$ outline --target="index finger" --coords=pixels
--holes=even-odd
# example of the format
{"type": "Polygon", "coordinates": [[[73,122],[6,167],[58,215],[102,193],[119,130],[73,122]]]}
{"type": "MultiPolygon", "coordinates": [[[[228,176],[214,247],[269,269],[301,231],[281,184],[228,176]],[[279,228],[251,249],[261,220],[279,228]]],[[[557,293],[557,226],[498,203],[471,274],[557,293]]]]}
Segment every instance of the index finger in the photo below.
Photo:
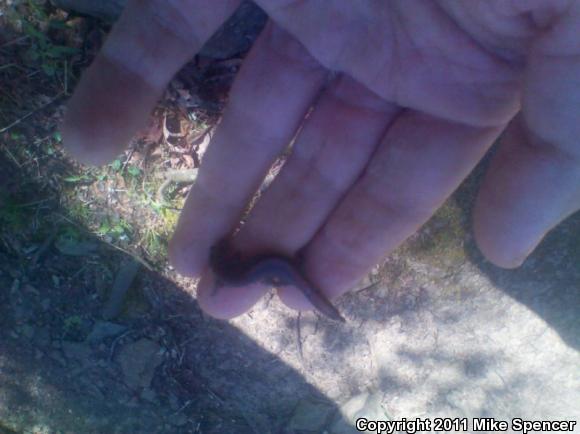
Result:
{"type": "Polygon", "coordinates": [[[229,101],[220,124],[203,159],[197,179],[189,194],[170,245],[169,254],[172,263],[182,275],[197,276],[206,264],[207,251],[214,242],[236,227],[248,202],[259,187],[271,164],[291,141],[309,109],[316,100],[327,76],[327,71],[290,35],[271,21],[255,43],[238,74],[230,92],[229,101]]]}
{"type": "Polygon", "coordinates": [[[129,0],[124,12],[114,27],[100,53],[83,76],[70,101],[62,130],[65,147],[82,162],[92,164],[102,164],[108,162],[127,145],[131,138],[144,124],[155,103],[173,76],[201,47],[235,9],[240,0],[175,0],[171,1],[151,0],[147,1],[129,0]]]}

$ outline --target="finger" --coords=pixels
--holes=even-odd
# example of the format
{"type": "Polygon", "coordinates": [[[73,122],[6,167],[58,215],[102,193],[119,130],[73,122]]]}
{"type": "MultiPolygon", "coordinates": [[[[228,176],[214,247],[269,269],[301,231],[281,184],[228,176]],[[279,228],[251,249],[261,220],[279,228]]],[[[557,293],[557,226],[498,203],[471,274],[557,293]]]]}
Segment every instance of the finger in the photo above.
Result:
{"type": "Polygon", "coordinates": [[[579,115],[580,99],[578,80],[580,73],[580,45],[578,37],[580,18],[580,3],[573,3],[564,17],[537,41],[531,49],[525,80],[524,104],[523,113],[511,126],[482,186],[475,211],[475,233],[479,246],[488,259],[502,267],[517,267],[532,252],[548,231],[580,207],[580,119],[579,115]]]}
{"type": "Polygon", "coordinates": [[[557,148],[545,143],[531,143],[519,118],[509,129],[502,141],[501,147],[494,159],[481,188],[476,205],[474,219],[474,227],[476,239],[481,250],[488,259],[497,265],[508,268],[518,267],[538,244],[548,231],[580,207],[580,166],[577,159],[557,148]]]}
{"type": "Polygon", "coordinates": [[[257,189],[276,156],[289,144],[317,95],[326,76],[326,71],[292,38],[274,25],[269,25],[258,39],[243,65],[231,91],[229,102],[221,123],[204,158],[197,181],[189,195],[170,246],[171,261],[178,271],[187,275],[197,275],[205,265],[209,248],[213,243],[237,225],[241,214],[251,197],[257,189]]]}
{"type": "Polygon", "coordinates": [[[299,250],[313,237],[342,196],[359,177],[399,108],[389,104],[349,77],[343,76],[334,80],[323,92],[295,140],[291,153],[280,172],[253,209],[238,237],[238,241],[251,251],[274,241],[270,247],[292,254],[299,250]]]}
{"type": "Polygon", "coordinates": [[[148,115],[172,76],[201,48],[203,44],[235,9],[239,0],[181,0],[168,2],[157,0],[142,1],[130,0],[121,17],[114,27],[101,51],[89,69],[85,72],[70,101],[62,132],[65,146],[80,161],[91,164],[102,164],[110,160],[124,148],[138,129],[144,125],[148,115]]]}
{"type": "Polygon", "coordinates": [[[401,114],[390,128],[365,171],[305,251],[305,265],[307,273],[329,294],[336,296],[350,289],[369,269],[425,223],[472,169],[499,134],[503,127],[491,127],[479,128],[456,124],[415,112],[408,111],[401,114]]]}
{"type": "MultiPolygon", "coordinates": [[[[291,257],[309,242],[350,187],[361,174],[390,123],[399,110],[350,78],[344,76],[337,79],[325,90],[296,138],[291,154],[278,175],[252,210],[237,238],[238,246],[245,252],[269,250],[285,253],[291,257]]],[[[300,291],[288,287],[280,289],[279,294],[286,303],[304,308],[312,307],[300,291]]],[[[257,296],[261,294],[240,293],[240,306],[246,307],[256,301],[251,299],[251,295],[257,296]]],[[[227,310],[228,304],[219,307],[227,310]]]]}
{"type": "Polygon", "coordinates": [[[202,310],[207,313],[216,318],[223,319],[228,319],[236,317],[250,310],[253,306],[270,288],[259,283],[247,285],[243,287],[227,287],[217,288],[214,280],[214,276],[209,273],[205,273],[197,284],[197,301],[202,310]]]}

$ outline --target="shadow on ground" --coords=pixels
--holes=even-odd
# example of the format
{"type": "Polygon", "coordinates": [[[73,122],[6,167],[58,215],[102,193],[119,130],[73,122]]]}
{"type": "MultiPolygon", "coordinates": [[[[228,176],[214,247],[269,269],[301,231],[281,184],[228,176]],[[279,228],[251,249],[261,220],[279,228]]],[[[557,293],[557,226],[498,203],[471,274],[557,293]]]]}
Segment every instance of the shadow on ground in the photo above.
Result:
{"type": "Polygon", "coordinates": [[[575,214],[551,231],[520,268],[509,270],[495,266],[485,259],[477,247],[471,234],[472,210],[479,184],[492,157],[493,151],[476,169],[454,196],[455,202],[462,211],[468,234],[465,251],[469,260],[477,266],[483,275],[490,279],[494,286],[507,294],[518,302],[528,307],[546,322],[548,326],[555,330],[570,348],[580,350],[580,213],[575,214]]]}
{"type": "MultiPolygon", "coordinates": [[[[69,218],[49,180],[19,169],[14,163],[0,156],[1,213],[0,258],[0,432],[42,432],[133,433],[137,432],[278,433],[344,432],[333,429],[340,415],[335,403],[306,381],[299,371],[284,362],[290,353],[300,353],[294,316],[283,317],[280,328],[267,324],[273,331],[262,340],[277,340],[268,351],[231,324],[203,316],[188,288],[169,272],[159,273],[135,264],[135,257],[104,243],[69,218]],[[115,301],[120,287],[129,292],[115,301]]],[[[307,360],[314,378],[323,370],[342,381],[341,388],[355,395],[367,386],[378,391],[362,400],[418,400],[422,374],[434,385],[424,408],[448,410],[456,399],[474,401],[467,414],[485,416],[494,414],[526,378],[516,371],[510,378],[497,374],[497,385],[491,380],[482,401],[468,386],[482,377],[487,379],[500,363],[498,354],[475,352],[459,357],[438,348],[437,332],[461,336],[468,330],[458,330],[459,319],[430,316],[430,304],[438,309],[446,303],[452,304],[450,315],[473,318],[473,324],[490,327],[496,319],[479,317],[478,301],[458,300],[452,292],[440,292],[441,300],[433,300],[428,290],[413,282],[413,274],[403,268],[400,291],[393,288],[348,295],[341,303],[351,325],[340,333],[328,322],[303,323],[308,354],[326,354],[328,359],[307,360]],[[437,373],[456,373],[460,379],[451,387],[446,376],[438,380],[437,373]],[[336,370],[324,360],[332,360],[344,368],[336,370]],[[404,365],[418,374],[405,377],[404,365]],[[482,403],[498,403],[486,408],[482,403]]],[[[495,286],[540,316],[571,348],[579,349],[580,251],[578,247],[580,216],[575,216],[552,232],[527,262],[519,270],[502,270],[485,262],[467,233],[465,247],[460,232],[449,232],[461,245],[462,257],[437,233],[443,220],[431,222],[417,244],[448,254],[454,262],[471,261],[495,286]]],[[[466,228],[483,164],[453,197],[466,228]]],[[[69,167],[51,168],[46,173],[68,173],[69,167]]],[[[41,164],[67,165],[66,160],[56,159],[41,164]]],[[[384,418],[380,404],[376,404],[378,420],[384,418]]],[[[404,258],[422,267],[422,259],[404,258]]],[[[499,310],[503,301],[491,299],[499,310]]],[[[446,275],[440,280],[448,284],[452,279],[446,275]]],[[[396,260],[389,269],[396,275],[396,260]]],[[[271,322],[272,315],[260,318],[271,322]]]]}
{"type": "MultiPolygon", "coordinates": [[[[337,409],[324,395],[307,383],[298,372],[227,323],[209,318],[202,314],[192,296],[170,280],[141,266],[130,283],[122,304],[109,310],[103,319],[103,307],[111,303],[111,288],[115,288],[124,269],[134,265],[134,258],[115,249],[64,220],[54,219],[53,227],[41,227],[27,235],[18,232],[19,226],[47,220],[48,215],[65,215],[56,197],[37,206],[25,206],[45,199],[46,186],[23,178],[11,162],[0,159],[1,186],[3,190],[2,215],[15,221],[4,221],[0,245],[0,432],[35,432],[134,433],[138,432],[269,433],[311,432],[303,424],[313,423],[317,432],[337,418],[337,409]],[[75,232],[75,250],[58,243],[67,230],[75,232]],[[312,406],[302,406],[301,414],[296,414],[296,407],[303,402],[316,403],[312,406]],[[309,407],[316,408],[316,415],[307,415],[309,407]],[[17,197],[11,194],[15,191],[27,193],[17,197]]],[[[281,336],[292,332],[295,320],[288,318],[287,331],[281,330],[281,336]]]]}

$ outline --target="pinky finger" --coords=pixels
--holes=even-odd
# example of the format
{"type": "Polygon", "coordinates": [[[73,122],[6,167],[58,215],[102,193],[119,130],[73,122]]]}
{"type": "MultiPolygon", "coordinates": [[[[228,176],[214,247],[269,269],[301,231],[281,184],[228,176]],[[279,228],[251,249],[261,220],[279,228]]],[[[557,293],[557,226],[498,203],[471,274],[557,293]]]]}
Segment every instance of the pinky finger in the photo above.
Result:
{"type": "Polygon", "coordinates": [[[178,0],[170,1],[150,0],[146,1],[130,0],[121,17],[112,31],[100,53],[91,66],[84,74],[69,104],[62,132],[66,148],[81,162],[92,164],[103,164],[110,160],[126,146],[131,138],[145,122],[156,101],[169,81],[182,65],[189,60],[236,7],[239,0],[178,0]]]}

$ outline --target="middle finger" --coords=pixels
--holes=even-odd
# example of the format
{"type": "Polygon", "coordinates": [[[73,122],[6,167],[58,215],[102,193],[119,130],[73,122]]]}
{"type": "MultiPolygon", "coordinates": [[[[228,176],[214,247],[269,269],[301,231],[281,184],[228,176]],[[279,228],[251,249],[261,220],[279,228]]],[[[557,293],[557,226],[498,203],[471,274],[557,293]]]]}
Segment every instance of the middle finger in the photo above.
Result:
{"type": "MultiPolygon", "coordinates": [[[[398,111],[397,107],[384,101],[349,77],[343,76],[333,81],[320,97],[295,141],[291,153],[279,174],[254,207],[235,240],[235,245],[244,252],[258,252],[264,249],[286,253],[291,256],[308,242],[320,228],[344,195],[360,175],[389,124],[398,111]]],[[[205,310],[219,317],[227,317],[231,312],[240,313],[256,302],[264,291],[226,291],[215,293],[210,288],[211,282],[202,279],[198,288],[198,299],[205,310]]],[[[292,288],[284,288],[284,299],[290,297],[292,305],[309,306],[302,293],[292,288]]]]}

